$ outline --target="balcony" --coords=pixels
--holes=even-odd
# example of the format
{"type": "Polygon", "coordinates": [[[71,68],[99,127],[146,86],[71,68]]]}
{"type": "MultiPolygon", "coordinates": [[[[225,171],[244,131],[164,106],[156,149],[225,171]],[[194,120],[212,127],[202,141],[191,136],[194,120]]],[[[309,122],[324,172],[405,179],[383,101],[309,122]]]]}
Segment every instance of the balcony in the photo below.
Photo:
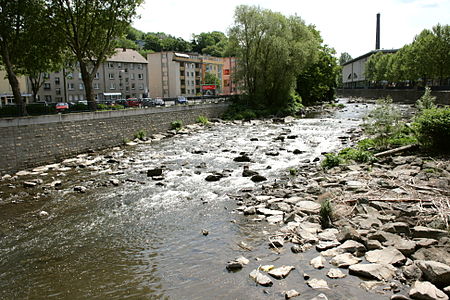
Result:
{"type": "Polygon", "coordinates": [[[180,80],[185,80],[185,76],[180,76],[180,80]]]}
{"type": "Polygon", "coordinates": [[[180,71],[184,71],[183,72],[185,71],[185,67],[180,67],[180,71]]]}

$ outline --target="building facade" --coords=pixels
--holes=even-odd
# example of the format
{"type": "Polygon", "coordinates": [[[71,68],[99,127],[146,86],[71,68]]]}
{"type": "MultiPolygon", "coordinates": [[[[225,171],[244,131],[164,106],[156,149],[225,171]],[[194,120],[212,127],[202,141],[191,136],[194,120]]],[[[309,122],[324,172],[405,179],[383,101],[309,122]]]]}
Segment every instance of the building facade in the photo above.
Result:
{"type": "Polygon", "coordinates": [[[196,54],[188,54],[169,51],[165,52],[150,53],[147,57],[148,63],[148,72],[150,97],[158,97],[173,98],[179,96],[195,96],[204,94],[204,87],[211,84],[205,82],[205,77],[206,73],[210,73],[219,78],[220,86],[215,89],[216,94],[220,93],[223,86],[223,68],[224,62],[222,58],[208,56],[196,54]]]}
{"type": "Polygon", "coordinates": [[[384,50],[374,50],[347,62],[342,65],[342,80],[344,88],[366,88],[369,86],[369,82],[366,80],[365,71],[365,67],[368,60],[371,56],[379,52],[385,53],[386,54],[390,53],[394,53],[398,50],[393,49],[389,50],[382,49],[384,50]]]}
{"type": "MultiPolygon", "coordinates": [[[[7,74],[5,70],[0,70],[0,107],[4,105],[12,104],[14,103],[14,99],[11,87],[7,78],[7,74]]],[[[27,80],[25,76],[18,76],[19,86],[22,96],[25,102],[28,104],[31,98],[30,88],[27,80]]]]}
{"type": "MultiPolygon", "coordinates": [[[[148,77],[147,62],[145,58],[136,51],[131,49],[121,49],[116,49],[116,53],[100,66],[93,80],[93,92],[97,101],[104,101],[116,99],[141,98],[148,96],[148,77]]],[[[66,69],[56,72],[44,74],[45,79],[44,83],[37,94],[39,101],[54,102],[74,102],[86,100],[85,89],[82,79],[81,72],[76,68],[71,69],[66,69]]]]}
{"type": "Polygon", "coordinates": [[[226,95],[230,95],[239,94],[239,90],[238,83],[234,80],[234,75],[236,71],[237,63],[237,58],[233,57],[226,57],[222,59],[224,63],[223,68],[223,84],[222,93],[226,95]]]}

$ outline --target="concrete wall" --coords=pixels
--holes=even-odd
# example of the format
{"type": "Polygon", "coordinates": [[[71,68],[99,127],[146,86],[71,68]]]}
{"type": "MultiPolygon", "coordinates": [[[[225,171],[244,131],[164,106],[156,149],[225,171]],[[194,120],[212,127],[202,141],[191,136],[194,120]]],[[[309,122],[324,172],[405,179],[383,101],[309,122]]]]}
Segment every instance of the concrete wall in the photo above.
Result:
{"type": "Polygon", "coordinates": [[[140,130],[145,130],[150,134],[167,131],[172,121],[181,120],[186,124],[195,123],[198,116],[202,115],[209,118],[220,117],[229,105],[225,103],[200,105],[163,107],[113,111],[65,114],[5,119],[0,119],[0,174],[11,173],[24,169],[58,161],[92,149],[98,150],[121,145],[125,139],[133,139],[135,133],[140,130]]]}
{"type": "MultiPolygon", "coordinates": [[[[378,89],[339,89],[337,92],[338,97],[356,97],[374,99],[384,98],[390,96],[393,98],[394,102],[409,103],[415,103],[424,93],[424,91],[410,90],[400,90],[378,89]]],[[[450,105],[450,91],[433,91],[432,95],[437,97],[436,99],[437,103],[445,105],[450,105]]]]}

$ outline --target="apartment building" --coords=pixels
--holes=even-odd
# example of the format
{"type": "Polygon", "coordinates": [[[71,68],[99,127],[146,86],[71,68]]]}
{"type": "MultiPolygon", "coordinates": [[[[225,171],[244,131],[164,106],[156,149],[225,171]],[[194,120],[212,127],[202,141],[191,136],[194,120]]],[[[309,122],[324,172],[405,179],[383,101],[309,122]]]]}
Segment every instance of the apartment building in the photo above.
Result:
{"type": "MultiPolygon", "coordinates": [[[[143,98],[148,96],[148,77],[147,62],[145,58],[136,51],[131,49],[117,48],[115,54],[109,58],[100,67],[93,80],[93,91],[97,101],[102,101],[115,99],[138,98],[143,98]]],[[[72,69],[64,69],[57,72],[44,74],[46,80],[38,93],[38,98],[41,101],[54,102],[74,102],[86,100],[85,89],[82,79],[81,72],[76,68],[72,69]]]]}
{"type": "Polygon", "coordinates": [[[235,80],[233,74],[235,74],[237,65],[237,58],[233,57],[226,57],[222,59],[224,63],[223,68],[223,84],[222,93],[226,95],[229,95],[240,94],[238,84],[235,80]]]}
{"type": "Polygon", "coordinates": [[[169,51],[167,52],[160,52],[148,54],[147,58],[148,62],[148,72],[150,97],[165,97],[192,96],[201,95],[208,92],[213,92],[217,94],[222,92],[223,80],[223,59],[214,57],[196,54],[188,54],[169,51]],[[210,73],[216,76],[219,80],[221,84],[212,91],[209,83],[205,82],[205,77],[206,73],[210,73]]]}
{"type": "MultiPolygon", "coordinates": [[[[12,104],[14,103],[14,99],[11,87],[7,78],[6,71],[0,69],[0,107],[4,105],[12,104]]],[[[28,84],[27,80],[25,76],[18,76],[19,86],[21,92],[22,98],[23,96],[25,103],[29,103],[32,95],[29,92],[30,88],[28,84]]]]}

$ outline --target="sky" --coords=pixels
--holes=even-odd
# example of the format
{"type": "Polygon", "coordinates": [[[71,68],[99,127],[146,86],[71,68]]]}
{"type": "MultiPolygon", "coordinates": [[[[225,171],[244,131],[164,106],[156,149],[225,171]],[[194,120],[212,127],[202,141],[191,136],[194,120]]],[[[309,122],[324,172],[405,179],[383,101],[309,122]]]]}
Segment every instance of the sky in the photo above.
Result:
{"type": "Polygon", "coordinates": [[[296,15],[302,18],[306,24],[313,24],[320,32],[325,44],[335,49],[338,56],[343,52],[347,52],[354,58],[375,49],[376,20],[376,14],[381,13],[381,22],[380,43],[382,49],[397,49],[412,42],[415,36],[425,28],[430,29],[438,23],[443,24],[450,24],[450,0],[295,0],[229,0],[225,1],[205,0],[197,0],[193,1],[185,0],[146,0],[138,11],[140,18],[135,20],[133,24],[135,28],[144,32],[164,32],[190,41],[193,34],[198,34],[202,32],[221,31],[226,33],[233,24],[235,7],[242,4],[259,6],[263,8],[282,13],[287,16],[296,15]]]}

